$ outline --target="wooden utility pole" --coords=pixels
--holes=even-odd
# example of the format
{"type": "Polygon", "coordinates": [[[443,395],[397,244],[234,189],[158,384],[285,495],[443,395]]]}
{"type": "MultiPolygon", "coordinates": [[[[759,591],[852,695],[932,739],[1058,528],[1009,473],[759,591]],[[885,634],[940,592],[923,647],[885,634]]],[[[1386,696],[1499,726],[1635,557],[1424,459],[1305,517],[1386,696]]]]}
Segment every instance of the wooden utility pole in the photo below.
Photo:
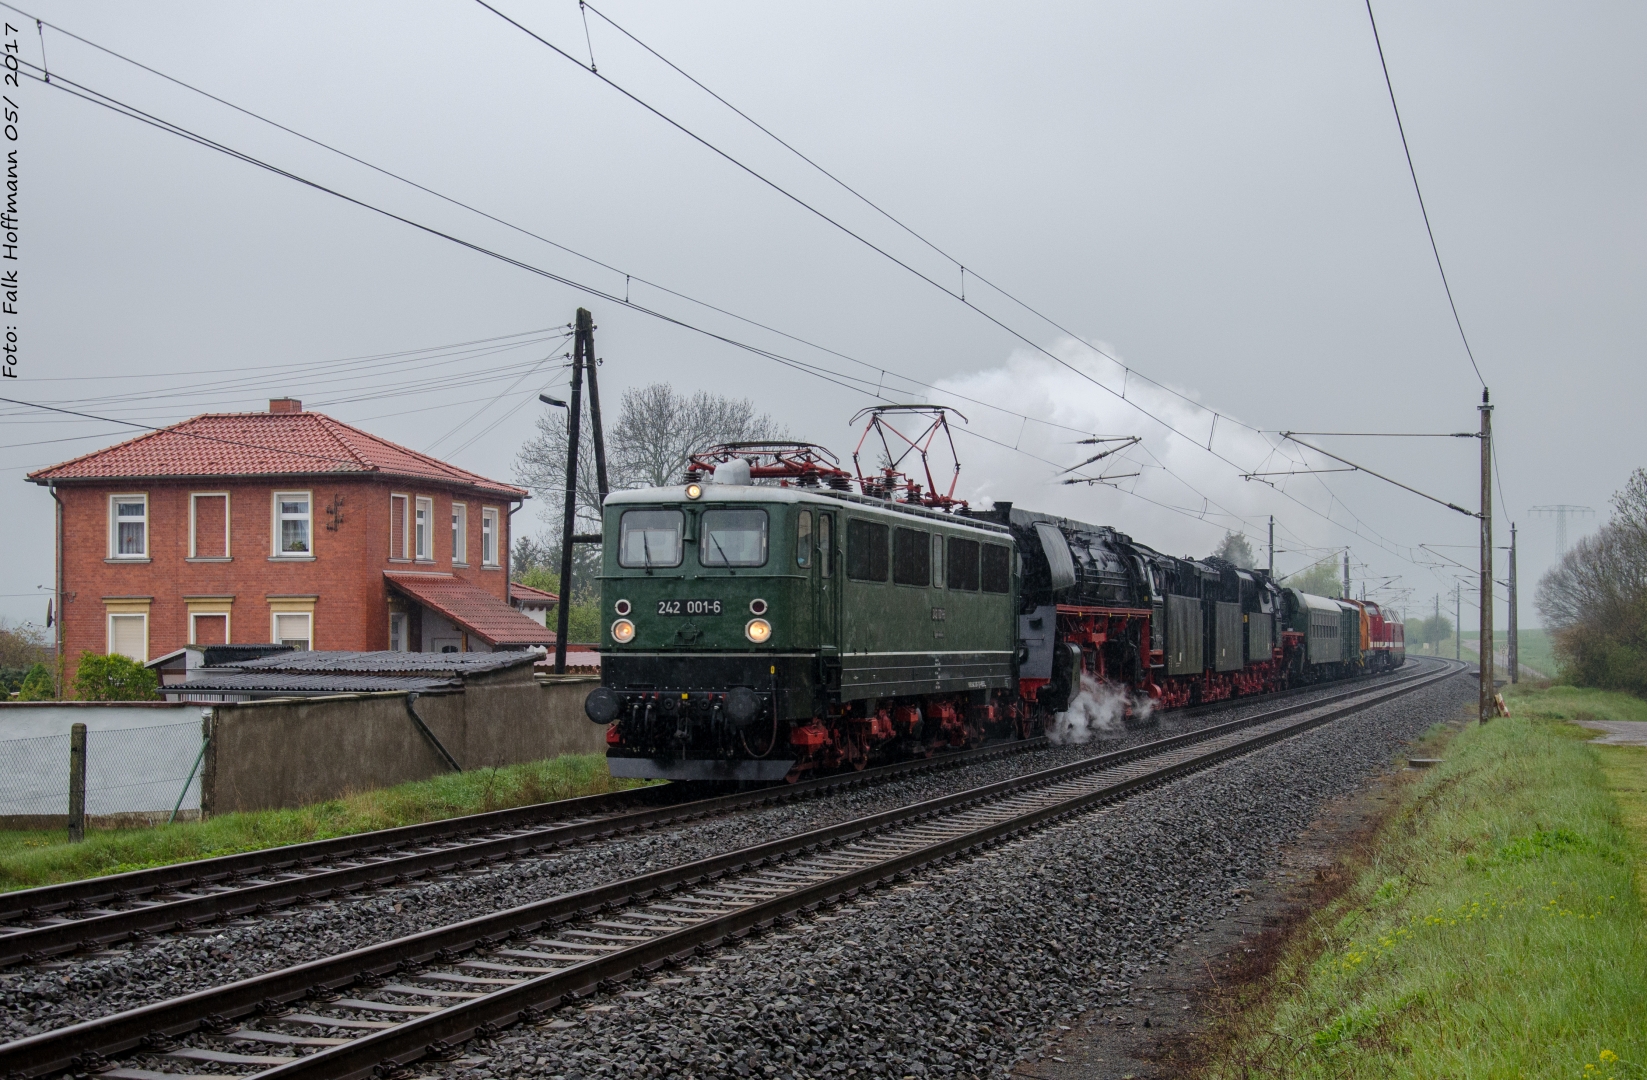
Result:
{"type": "Polygon", "coordinates": [[[87,727],[85,723],[73,723],[71,727],[70,746],[70,775],[68,824],[69,842],[74,843],[83,842],[85,833],[86,770],[87,727]]]}
{"type": "Polygon", "coordinates": [[[575,328],[570,402],[568,410],[568,441],[560,579],[560,595],[557,605],[557,621],[554,674],[564,674],[570,607],[572,600],[573,549],[577,506],[577,461],[581,431],[582,378],[590,328],[589,313],[580,307],[575,328]]]}
{"type": "Polygon", "coordinates": [[[586,309],[578,308],[576,326],[583,336],[585,367],[588,383],[591,417],[593,449],[595,455],[598,493],[602,504],[610,492],[607,470],[597,377],[597,365],[594,353],[592,314],[586,309]]]}
{"type": "Polygon", "coordinates": [[[1509,670],[1509,681],[1513,684],[1519,683],[1518,616],[1517,547],[1516,526],[1512,521],[1512,533],[1508,559],[1508,584],[1509,600],[1507,624],[1508,643],[1507,662],[1509,670]]]}
{"type": "Polygon", "coordinates": [[[1478,721],[1485,724],[1495,713],[1492,551],[1491,454],[1491,410],[1488,391],[1484,387],[1480,406],[1481,494],[1480,529],[1480,672],[1478,721]]]}

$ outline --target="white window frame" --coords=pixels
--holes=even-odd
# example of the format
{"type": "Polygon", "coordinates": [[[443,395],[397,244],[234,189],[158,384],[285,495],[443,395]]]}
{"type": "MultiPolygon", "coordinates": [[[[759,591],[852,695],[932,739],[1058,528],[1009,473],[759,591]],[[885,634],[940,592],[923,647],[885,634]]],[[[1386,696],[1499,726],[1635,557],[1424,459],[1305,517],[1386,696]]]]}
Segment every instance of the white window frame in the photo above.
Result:
{"type": "Polygon", "coordinates": [[[313,651],[315,647],[314,633],[315,629],[314,612],[310,611],[275,610],[271,614],[271,642],[280,645],[279,628],[281,618],[302,617],[308,621],[308,650],[313,651]]]}
{"type": "Polygon", "coordinates": [[[413,504],[413,522],[412,526],[413,548],[413,556],[416,561],[434,561],[433,544],[434,499],[426,497],[417,497],[413,504]]]}
{"type": "Polygon", "coordinates": [[[501,515],[498,508],[482,506],[482,567],[495,568],[501,565],[499,546],[501,542],[501,515]]]}
{"type": "Polygon", "coordinates": [[[142,655],[130,658],[141,664],[146,664],[148,660],[149,628],[148,622],[149,616],[146,611],[121,611],[111,610],[106,613],[106,655],[115,655],[113,648],[115,632],[114,628],[116,619],[141,619],[143,642],[142,655]]]}
{"type": "MultiPolygon", "coordinates": [[[[108,499],[109,535],[108,556],[111,560],[126,561],[148,561],[150,557],[150,501],[147,492],[111,494],[108,499]],[[121,503],[141,502],[143,514],[139,522],[143,530],[143,548],[141,553],[119,553],[119,529],[120,521],[117,508],[121,503]]],[[[128,524],[133,519],[127,518],[128,524]]]]}
{"type": "Polygon", "coordinates": [[[228,610],[220,611],[202,611],[188,611],[189,627],[189,644],[194,645],[198,643],[196,620],[204,618],[224,618],[224,645],[232,642],[231,614],[228,610]]]}
{"type": "Polygon", "coordinates": [[[389,519],[390,541],[388,557],[391,562],[408,562],[412,560],[411,545],[412,501],[410,494],[391,492],[389,519]],[[400,555],[395,554],[395,535],[394,512],[397,499],[405,508],[403,513],[399,539],[400,547],[400,555]]]}
{"type": "Polygon", "coordinates": [[[203,498],[222,498],[224,502],[224,532],[222,556],[208,556],[203,558],[213,561],[220,560],[227,561],[232,557],[231,546],[231,494],[227,491],[215,492],[191,492],[189,507],[189,559],[202,559],[197,553],[197,500],[203,498]]]}
{"type": "Polygon", "coordinates": [[[452,519],[453,541],[452,562],[454,566],[467,566],[467,503],[453,501],[452,506],[452,519]]]}
{"type": "Polygon", "coordinates": [[[314,526],[314,500],[312,491],[295,489],[273,492],[271,506],[273,526],[272,549],[271,559],[290,560],[312,560],[314,556],[315,531],[314,526]],[[281,508],[282,498],[300,496],[306,501],[307,511],[301,518],[307,523],[307,550],[303,552],[285,552],[282,547],[283,524],[286,519],[281,508]]]}
{"type": "Polygon", "coordinates": [[[389,651],[409,652],[409,615],[404,612],[389,612],[389,651]]]}

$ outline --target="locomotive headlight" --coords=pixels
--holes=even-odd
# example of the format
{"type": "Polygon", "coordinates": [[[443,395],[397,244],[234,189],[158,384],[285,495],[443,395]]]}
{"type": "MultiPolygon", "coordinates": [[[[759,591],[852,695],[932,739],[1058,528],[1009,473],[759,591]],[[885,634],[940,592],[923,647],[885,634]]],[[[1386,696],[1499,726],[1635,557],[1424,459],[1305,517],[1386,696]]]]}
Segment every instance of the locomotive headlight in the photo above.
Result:
{"type": "Polygon", "coordinates": [[[635,624],[628,619],[618,619],[612,624],[611,631],[613,639],[620,644],[632,641],[636,632],[635,624]]]}
{"type": "Polygon", "coordinates": [[[760,644],[767,642],[771,638],[772,629],[771,625],[765,618],[751,619],[746,625],[745,630],[746,637],[753,643],[760,644]]]}
{"type": "Polygon", "coordinates": [[[687,498],[691,500],[696,500],[700,498],[703,490],[700,484],[694,483],[686,485],[685,492],[687,498]]]}

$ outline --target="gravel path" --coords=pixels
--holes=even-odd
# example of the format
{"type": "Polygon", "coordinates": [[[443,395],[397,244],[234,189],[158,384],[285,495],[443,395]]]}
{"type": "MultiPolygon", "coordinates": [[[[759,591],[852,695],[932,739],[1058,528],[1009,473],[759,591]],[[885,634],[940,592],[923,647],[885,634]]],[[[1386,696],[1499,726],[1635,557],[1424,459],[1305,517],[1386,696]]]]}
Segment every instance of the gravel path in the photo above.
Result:
{"type": "Polygon", "coordinates": [[[559,1011],[549,1027],[511,1030],[495,1040],[471,1044],[465,1061],[419,1065],[420,1072],[452,1080],[529,1076],[570,1079],[614,1076],[1003,1076],[1087,1008],[1128,999],[1133,983],[1166,958],[1168,950],[1236,910],[1247,884],[1270,871],[1280,845],[1305,828],[1323,805],[1389,765],[1407,742],[1476,700],[1474,683],[1460,677],[1040,833],[805,922],[720,951],[712,960],[559,1011]]]}
{"type": "MultiPolygon", "coordinates": [[[[0,973],[0,1040],[9,1040],[510,907],[930,798],[1183,731],[1228,721],[1270,707],[1257,701],[1186,719],[1164,713],[1159,726],[1133,732],[1109,731],[1081,746],[1054,747],[785,806],[768,807],[672,828],[580,845],[563,852],[351,898],[308,905],[281,916],[157,938],[133,947],[0,973]]],[[[1319,693],[1332,694],[1342,688],[1324,687],[1319,693]]],[[[1382,750],[1374,758],[1383,762],[1390,754],[1382,750]]],[[[895,909],[898,900],[879,901],[895,909]]]]}

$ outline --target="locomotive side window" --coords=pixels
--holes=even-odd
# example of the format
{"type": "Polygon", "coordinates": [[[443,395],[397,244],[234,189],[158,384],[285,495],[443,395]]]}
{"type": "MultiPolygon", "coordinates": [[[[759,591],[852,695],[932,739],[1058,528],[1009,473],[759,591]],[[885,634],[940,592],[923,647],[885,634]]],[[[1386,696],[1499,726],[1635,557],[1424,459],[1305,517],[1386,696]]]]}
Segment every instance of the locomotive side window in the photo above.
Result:
{"type": "Polygon", "coordinates": [[[893,531],[893,579],[895,584],[928,587],[931,582],[930,556],[931,546],[928,533],[900,527],[893,531]]]}
{"type": "Polygon", "coordinates": [[[948,540],[947,571],[947,588],[975,591],[979,588],[979,542],[955,537],[948,540]]]}
{"type": "Polygon", "coordinates": [[[1010,591],[1010,550],[1002,545],[986,544],[982,548],[981,584],[983,592],[1006,593],[1010,591]]]}
{"type": "Polygon", "coordinates": [[[832,561],[831,557],[832,527],[832,517],[825,513],[820,513],[818,523],[818,547],[820,562],[820,576],[826,579],[831,576],[832,561]]]}
{"type": "Polygon", "coordinates": [[[847,524],[847,571],[849,577],[857,580],[883,582],[887,580],[889,566],[888,549],[889,529],[887,525],[850,517],[847,524]]]}
{"type": "Polygon", "coordinates": [[[700,565],[707,567],[760,567],[766,564],[768,556],[768,515],[764,509],[715,509],[703,511],[699,557],[700,565]]]}
{"type": "Polygon", "coordinates": [[[811,566],[812,554],[812,519],[810,511],[802,510],[798,512],[796,531],[796,565],[801,568],[807,568],[811,566]]]}
{"type": "Polygon", "coordinates": [[[619,565],[628,568],[655,567],[676,567],[682,563],[684,515],[680,510],[631,510],[623,513],[620,522],[619,565]]]}
{"type": "Polygon", "coordinates": [[[943,560],[943,536],[933,533],[931,540],[932,582],[934,587],[940,588],[944,587],[943,560]]]}

